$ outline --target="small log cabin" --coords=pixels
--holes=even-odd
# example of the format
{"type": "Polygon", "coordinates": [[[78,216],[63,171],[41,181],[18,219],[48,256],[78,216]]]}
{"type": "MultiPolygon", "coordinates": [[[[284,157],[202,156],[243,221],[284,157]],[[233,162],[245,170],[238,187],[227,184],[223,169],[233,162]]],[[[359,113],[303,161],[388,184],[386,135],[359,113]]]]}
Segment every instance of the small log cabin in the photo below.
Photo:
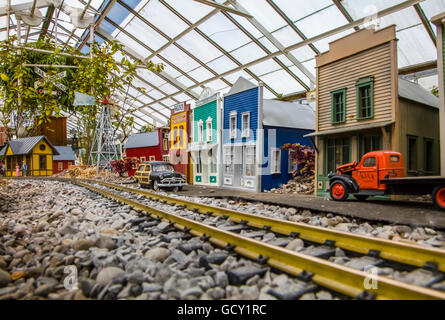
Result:
{"type": "Polygon", "coordinates": [[[437,175],[439,171],[439,100],[420,85],[398,77],[397,42],[395,26],[393,25],[380,30],[364,29],[330,43],[330,50],[316,57],[317,87],[316,132],[306,136],[315,136],[315,143],[317,147],[316,164],[316,194],[323,197],[329,185],[328,173],[335,171],[339,165],[359,160],[365,153],[376,150],[391,150],[401,152],[405,163],[405,175],[437,175]]]}
{"type": "Polygon", "coordinates": [[[20,170],[19,174],[23,177],[22,166],[24,162],[28,165],[27,173],[28,176],[49,176],[53,174],[53,155],[59,155],[58,151],[55,148],[48,140],[45,136],[37,136],[35,137],[22,138],[9,141],[0,152],[0,156],[4,156],[6,164],[6,176],[16,176],[16,165],[19,165],[20,170]]]}
{"type": "Polygon", "coordinates": [[[56,174],[63,171],[68,169],[70,165],[74,165],[76,160],[76,156],[75,156],[74,152],[70,146],[55,146],[55,149],[58,151],[59,155],[54,155],[53,158],[53,174],[56,174]]]}

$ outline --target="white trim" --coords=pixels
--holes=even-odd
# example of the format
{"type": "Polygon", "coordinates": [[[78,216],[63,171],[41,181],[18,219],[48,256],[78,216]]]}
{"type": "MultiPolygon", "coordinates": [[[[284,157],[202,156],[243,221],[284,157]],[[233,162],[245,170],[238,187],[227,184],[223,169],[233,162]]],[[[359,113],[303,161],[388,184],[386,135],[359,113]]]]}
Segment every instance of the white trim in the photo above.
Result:
{"type": "Polygon", "coordinates": [[[280,174],[281,172],[281,149],[279,148],[271,148],[270,153],[270,173],[273,174],[280,174]],[[278,154],[278,158],[277,160],[276,154],[278,154]]]}
{"type": "Polygon", "coordinates": [[[211,117],[207,117],[209,118],[206,121],[206,142],[211,142],[213,139],[213,119],[211,117]],[[209,123],[210,125],[210,131],[209,128],[209,123]]]}
{"type": "Polygon", "coordinates": [[[198,142],[203,142],[203,136],[204,132],[203,123],[202,119],[198,121],[198,142]]]}
{"type": "Polygon", "coordinates": [[[229,125],[230,135],[230,139],[236,139],[237,135],[237,113],[236,111],[232,111],[230,112],[229,125]],[[232,127],[232,120],[234,117],[235,121],[234,127],[232,127]]]}
{"type": "Polygon", "coordinates": [[[242,129],[241,137],[245,138],[250,137],[250,112],[248,111],[249,112],[244,112],[242,113],[241,122],[241,131],[242,129]],[[247,127],[245,129],[244,124],[244,118],[246,115],[248,119],[247,123],[247,127]]]}
{"type": "Polygon", "coordinates": [[[291,174],[297,169],[298,165],[299,164],[293,164],[291,160],[291,154],[297,152],[294,150],[290,150],[289,148],[288,153],[288,173],[291,174]]]}

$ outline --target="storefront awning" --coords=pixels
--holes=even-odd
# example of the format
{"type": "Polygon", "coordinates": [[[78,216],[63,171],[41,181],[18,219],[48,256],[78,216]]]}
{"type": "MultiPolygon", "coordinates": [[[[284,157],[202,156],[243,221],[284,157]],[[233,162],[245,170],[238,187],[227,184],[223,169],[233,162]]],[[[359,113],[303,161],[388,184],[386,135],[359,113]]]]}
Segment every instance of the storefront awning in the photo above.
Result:
{"type": "Polygon", "coordinates": [[[328,130],[319,132],[315,132],[310,134],[305,135],[304,137],[323,136],[337,134],[343,133],[352,132],[376,128],[385,127],[394,123],[396,122],[394,121],[386,121],[384,122],[370,123],[354,126],[348,127],[344,127],[328,130]]]}

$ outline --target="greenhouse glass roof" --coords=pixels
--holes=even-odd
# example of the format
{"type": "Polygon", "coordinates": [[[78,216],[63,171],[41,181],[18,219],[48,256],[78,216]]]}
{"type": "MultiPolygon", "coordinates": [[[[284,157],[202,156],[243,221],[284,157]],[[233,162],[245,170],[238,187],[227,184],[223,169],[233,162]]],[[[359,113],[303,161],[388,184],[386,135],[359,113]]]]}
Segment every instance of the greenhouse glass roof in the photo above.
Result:
{"type": "Polygon", "coordinates": [[[170,108],[180,102],[197,100],[205,86],[226,93],[241,75],[254,83],[263,82],[265,98],[272,99],[278,97],[304,97],[305,93],[315,89],[315,56],[328,50],[330,42],[371,25],[381,28],[395,24],[398,38],[398,64],[402,74],[417,80],[426,87],[430,87],[437,82],[436,64],[435,29],[430,22],[431,17],[445,11],[445,0],[226,0],[0,0],[0,40],[4,40],[8,35],[16,34],[17,26],[16,11],[34,7],[42,14],[41,24],[33,27],[22,23],[22,43],[36,41],[43,32],[56,39],[58,43],[75,46],[87,54],[89,50],[90,28],[76,28],[72,22],[73,16],[83,14],[84,19],[94,19],[95,40],[101,42],[115,39],[124,44],[126,54],[146,62],[164,63],[166,69],[159,74],[143,69],[138,69],[138,76],[127,90],[132,106],[137,107],[136,118],[136,129],[146,123],[165,124],[170,116],[170,108]],[[146,88],[145,94],[139,91],[140,87],[146,88]]]}

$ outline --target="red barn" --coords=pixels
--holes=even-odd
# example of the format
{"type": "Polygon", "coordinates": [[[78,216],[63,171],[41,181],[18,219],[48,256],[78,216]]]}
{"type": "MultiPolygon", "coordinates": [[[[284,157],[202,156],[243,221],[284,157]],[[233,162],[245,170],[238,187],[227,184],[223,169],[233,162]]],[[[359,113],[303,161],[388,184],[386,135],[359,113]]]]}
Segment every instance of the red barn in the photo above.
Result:
{"type": "Polygon", "coordinates": [[[74,165],[76,160],[76,156],[75,156],[74,152],[70,146],[55,146],[55,149],[58,151],[59,155],[54,155],[53,158],[53,174],[54,174],[67,170],[69,165],[74,165]]]}
{"type": "MultiPolygon", "coordinates": [[[[125,157],[130,158],[136,158],[142,162],[147,161],[165,161],[169,162],[169,143],[168,139],[170,130],[169,128],[157,128],[154,132],[133,134],[127,140],[124,147],[125,151],[125,157]]],[[[135,171],[136,170],[128,172],[129,176],[133,176],[135,171]]]]}

